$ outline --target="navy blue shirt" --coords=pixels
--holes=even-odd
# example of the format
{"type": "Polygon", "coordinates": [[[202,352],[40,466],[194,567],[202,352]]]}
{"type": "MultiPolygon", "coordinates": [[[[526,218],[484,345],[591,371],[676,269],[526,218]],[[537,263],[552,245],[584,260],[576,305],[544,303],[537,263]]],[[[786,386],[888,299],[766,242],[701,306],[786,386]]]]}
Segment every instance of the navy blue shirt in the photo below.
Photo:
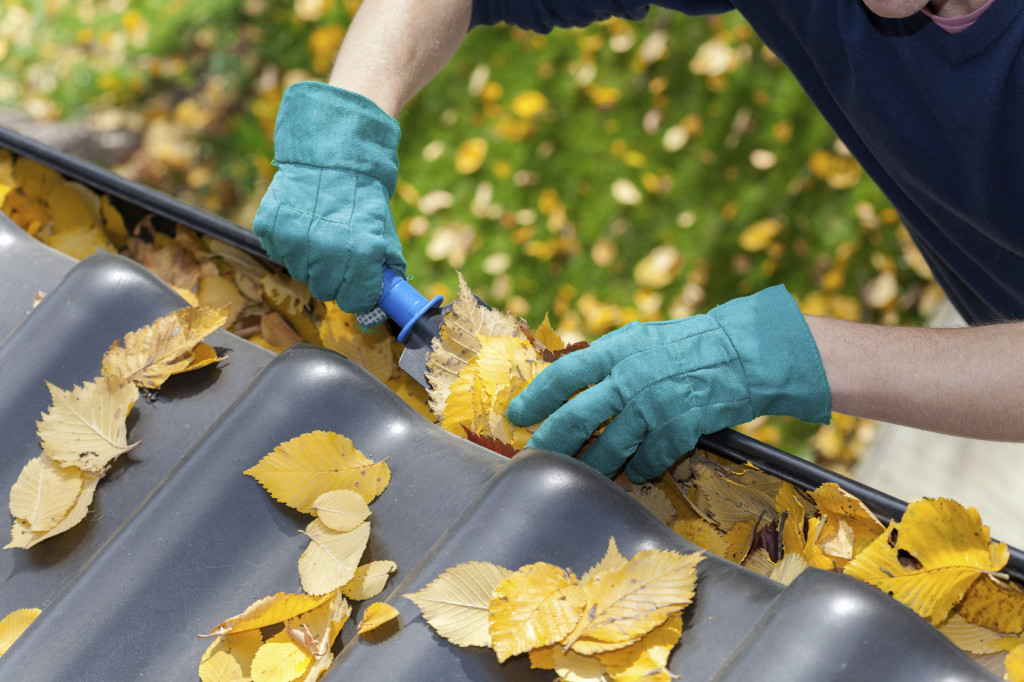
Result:
{"type": "MultiPolygon", "coordinates": [[[[831,126],[896,208],[938,281],[960,313],[972,324],[1024,318],[1024,1],[998,0],[965,32],[950,35],[921,13],[905,19],[882,19],[857,0],[664,0],[656,4],[693,15],[739,10],[766,43],[792,71],[831,126]]],[[[541,32],[564,26],[581,26],[613,16],[637,20],[645,16],[650,3],[639,0],[476,0],[472,25],[504,22],[541,32]]]]}

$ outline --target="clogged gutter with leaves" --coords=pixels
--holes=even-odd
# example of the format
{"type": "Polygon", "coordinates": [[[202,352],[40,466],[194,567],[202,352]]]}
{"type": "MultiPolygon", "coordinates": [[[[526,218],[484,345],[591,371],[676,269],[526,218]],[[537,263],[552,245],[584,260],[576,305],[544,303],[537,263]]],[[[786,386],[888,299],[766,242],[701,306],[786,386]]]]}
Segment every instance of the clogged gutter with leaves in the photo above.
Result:
{"type": "MultiPolygon", "coordinates": [[[[533,331],[513,315],[481,307],[464,279],[428,360],[429,394],[397,369],[399,346],[385,329],[364,330],[335,306],[312,300],[305,288],[248,255],[179,226],[176,237],[149,231],[145,220],[129,232],[110,200],[31,161],[0,152],[0,197],[5,211],[28,232],[80,258],[98,247],[132,256],[172,286],[191,305],[113,341],[102,361],[102,376],[76,387],[48,386],[53,401],[36,423],[42,454],[28,461],[9,495],[13,526],[7,551],[21,551],[69,529],[88,515],[94,492],[112,461],[133,446],[126,420],[136,399],[152,397],[175,373],[198,370],[223,360],[201,339],[222,325],[276,352],[300,340],[331,348],[359,364],[439,427],[512,457],[526,444],[532,430],[510,425],[504,417],[509,401],[558,356],[571,351],[546,320],[533,331]]],[[[1006,545],[992,542],[976,511],[943,498],[913,501],[901,519],[883,526],[861,502],[832,483],[807,492],[756,469],[695,452],[653,483],[628,491],[676,532],[700,547],[784,584],[809,567],[844,573],[877,587],[913,610],[982,663],[1013,680],[1024,681],[1024,592],[1001,572],[1009,559],[1006,545]]],[[[527,654],[533,667],[552,670],[560,679],[669,680],[668,659],[682,632],[682,614],[698,588],[695,568],[702,555],[649,550],[626,559],[610,537],[606,556],[579,579],[570,570],[542,562],[515,568],[474,561],[451,566],[421,591],[404,595],[420,608],[424,619],[454,646],[492,647],[498,661],[527,654]]],[[[316,680],[330,664],[338,635],[352,610],[348,600],[370,600],[382,592],[397,566],[387,559],[361,564],[370,534],[371,504],[392,478],[387,462],[359,452],[344,434],[314,431],[284,442],[247,471],[277,501],[314,517],[304,531],[310,542],[296,562],[304,594],[271,594],[211,629],[213,641],[198,664],[200,679],[316,680]]],[[[402,625],[393,606],[380,602],[366,608],[357,632],[382,636],[402,625]]],[[[0,656],[29,625],[40,610],[25,607],[0,620],[0,656]]]]}

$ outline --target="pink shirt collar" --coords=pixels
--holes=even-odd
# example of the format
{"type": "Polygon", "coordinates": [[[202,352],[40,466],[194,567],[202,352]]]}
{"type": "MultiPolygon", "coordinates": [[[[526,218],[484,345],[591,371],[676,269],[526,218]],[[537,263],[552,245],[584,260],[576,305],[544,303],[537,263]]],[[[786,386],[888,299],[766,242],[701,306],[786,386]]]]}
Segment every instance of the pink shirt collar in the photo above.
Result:
{"type": "Polygon", "coordinates": [[[927,7],[921,11],[931,18],[934,22],[948,33],[952,34],[956,34],[964,31],[976,22],[981,15],[996,1],[994,0],[987,0],[984,5],[967,15],[953,18],[935,16],[927,7]]]}

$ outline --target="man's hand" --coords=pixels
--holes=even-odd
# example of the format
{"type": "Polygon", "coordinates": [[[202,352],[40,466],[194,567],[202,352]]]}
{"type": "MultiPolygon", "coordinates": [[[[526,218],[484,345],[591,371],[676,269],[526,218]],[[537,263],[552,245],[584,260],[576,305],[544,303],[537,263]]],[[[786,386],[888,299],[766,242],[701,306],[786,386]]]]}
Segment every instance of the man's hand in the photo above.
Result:
{"type": "Polygon", "coordinates": [[[360,313],[374,309],[382,289],[382,267],[384,263],[401,276],[406,267],[389,204],[397,180],[400,125],[366,97],[318,82],[301,82],[290,87],[284,95],[275,128],[275,161],[279,169],[261,203],[252,227],[270,257],[283,263],[294,278],[308,283],[312,295],[323,301],[335,300],[344,311],[360,313]]]}
{"type": "Polygon", "coordinates": [[[614,417],[600,436],[581,454],[581,460],[610,477],[625,464],[625,474],[636,483],[658,476],[695,445],[699,436],[743,423],[763,414],[788,415],[812,422],[827,423],[830,418],[830,390],[815,342],[795,301],[781,285],[745,298],[735,299],[703,315],[668,322],[632,323],[599,339],[588,348],[566,355],[544,370],[509,407],[508,418],[516,424],[527,425],[543,421],[528,446],[574,455],[602,422],[614,417]]]}

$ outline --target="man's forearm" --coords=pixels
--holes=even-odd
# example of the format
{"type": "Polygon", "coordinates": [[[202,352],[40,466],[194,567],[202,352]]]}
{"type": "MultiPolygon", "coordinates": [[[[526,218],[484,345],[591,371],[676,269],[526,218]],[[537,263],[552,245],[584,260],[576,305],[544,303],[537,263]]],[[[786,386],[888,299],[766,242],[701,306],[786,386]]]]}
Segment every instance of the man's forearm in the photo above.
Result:
{"type": "Polygon", "coordinates": [[[364,0],[350,26],[339,53],[329,80],[329,84],[367,96],[392,117],[397,117],[402,107],[426,85],[452,57],[467,32],[472,12],[472,0],[364,0]]]}
{"type": "Polygon", "coordinates": [[[861,324],[808,316],[807,321],[820,351],[831,389],[834,411],[950,434],[983,439],[1024,442],[1024,322],[954,329],[887,327],[861,324]]]}

